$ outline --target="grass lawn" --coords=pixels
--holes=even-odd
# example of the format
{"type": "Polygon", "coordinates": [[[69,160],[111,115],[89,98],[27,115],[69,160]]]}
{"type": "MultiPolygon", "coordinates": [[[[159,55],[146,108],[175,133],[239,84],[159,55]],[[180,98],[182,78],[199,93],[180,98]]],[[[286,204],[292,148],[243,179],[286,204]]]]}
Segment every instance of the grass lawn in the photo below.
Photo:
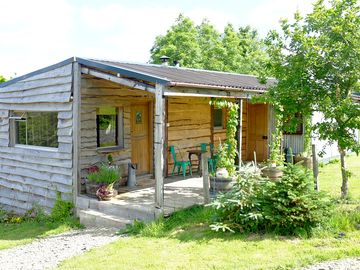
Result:
{"type": "MultiPolygon", "coordinates": [[[[258,269],[291,269],[321,261],[349,257],[360,256],[360,231],[356,228],[360,222],[360,210],[355,210],[356,204],[340,206],[337,213],[329,222],[329,229],[325,231],[321,230],[315,230],[313,238],[303,239],[291,237],[282,237],[274,235],[217,233],[210,230],[207,221],[211,215],[211,209],[201,207],[197,207],[178,212],[170,218],[152,223],[144,227],[139,224],[132,229],[141,233],[137,236],[122,239],[104,247],[95,249],[82,255],[66,261],[61,264],[60,269],[178,269],[245,269],[249,270],[258,269]],[[339,209],[353,209],[352,212],[345,213],[339,209]],[[338,237],[341,232],[345,233],[345,237],[338,237]]],[[[340,194],[341,173],[337,172],[339,164],[330,164],[321,169],[320,181],[322,190],[328,191],[334,196],[340,194]]],[[[348,157],[349,168],[355,173],[351,181],[352,198],[360,199],[359,177],[360,173],[360,157],[348,157]]]]}
{"type": "MultiPolygon", "coordinates": [[[[329,193],[336,198],[340,197],[341,191],[341,180],[340,161],[334,163],[325,165],[324,167],[319,168],[319,181],[320,189],[329,193]]],[[[347,164],[346,164],[352,175],[349,181],[349,194],[351,199],[358,201],[360,200],[360,156],[352,155],[348,156],[346,160],[347,164]]]]}
{"type": "Polygon", "coordinates": [[[28,243],[40,237],[44,237],[49,235],[58,234],[69,230],[74,227],[74,223],[41,223],[34,221],[26,221],[21,223],[15,224],[10,224],[0,223],[0,250],[10,248],[19,245],[28,243]]]}

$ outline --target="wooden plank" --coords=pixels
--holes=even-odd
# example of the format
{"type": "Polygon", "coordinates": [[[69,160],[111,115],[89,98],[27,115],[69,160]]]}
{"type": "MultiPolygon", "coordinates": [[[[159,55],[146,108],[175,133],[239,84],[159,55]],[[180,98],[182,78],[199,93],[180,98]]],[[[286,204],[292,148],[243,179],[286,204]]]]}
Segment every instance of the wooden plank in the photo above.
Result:
{"type": "Polygon", "coordinates": [[[73,200],[76,206],[76,199],[80,190],[80,165],[79,167],[80,159],[81,135],[81,125],[80,121],[81,117],[81,66],[77,63],[73,63],[73,104],[74,102],[73,111],[73,138],[72,136],[73,144],[73,196],[73,200]]]}
{"type": "MultiPolygon", "coordinates": [[[[41,158],[44,160],[71,160],[71,154],[60,153],[55,151],[49,151],[37,148],[38,149],[29,147],[25,148],[24,148],[20,146],[17,146],[13,147],[0,147],[0,153],[5,154],[10,154],[7,156],[13,156],[11,155],[25,157],[29,158],[29,162],[30,161],[34,158],[41,158]]],[[[50,162],[51,165],[54,162],[50,162]]],[[[60,165],[63,166],[64,164],[60,165]]]]}
{"type": "Polygon", "coordinates": [[[243,101],[241,98],[239,101],[239,117],[238,134],[238,165],[240,169],[242,162],[242,147],[243,129],[243,101]]]}
{"type": "Polygon", "coordinates": [[[246,91],[241,89],[235,90],[227,90],[207,89],[203,88],[179,87],[170,87],[172,88],[167,88],[164,92],[165,97],[166,96],[179,97],[211,97],[234,98],[241,98],[248,99],[255,95],[259,94],[259,91],[246,91]]]}
{"type": "Polygon", "coordinates": [[[10,98],[3,98],[0,94],[0,103],[9,103],[14,104],[19,103],[17,104],[32,103],[40,103],[53,102],[60,103],[69,102],[70,100],[71,93],[69,92],[64,92],[60,93],[48,94],[29,96],[21,96],[10,98]]]}
{"type": "Polygon", "coordinates": [[[52,78],[50,79],[26,82],[21,81],[11,85],[5,87],[3,93],[4,97],[8,97],[25,96],[50,93],[63,92],[67,91],[70,92],[71,90],[71,83],[72,79],[70,75],[66,77],[52,78]]]}
{"type": "Polygon", "coordinates": [[[205,205],[206,204],[210,203],[210,198],[209,187],[210,189],[209,183],[209,179],[208,164],[208,160],[206,152],[202,152],[204,153],[201,153],[201,165],[203,181],[204,200],[205,205]]]}
{"type": "Polygon", "coordinates": [[[316,191],[320,191],[320,188],[318,178],[319,172],[318,168],[318,164],[316,148],[315,144],[312,144],[312,152],[313,172],[315,188],[316,191]]]}
{"type": "Polygon", "coordinates": [[[164,144],[165,112],[165,100],[163,96],[164,88],[162,84],[156,84],[155,102],[154,133],[154,146],[155,176],[155,181],[156,185],[155,190],[155,208],[159,209],[158,214],[163,216],[164,198],[164,177],[163,173],[164,163],[164,144]]]}
{"type": "Polygon", "coordinates": [[[108,80],[116,83],[140,90],[142,90],[147,91],[151,93],[155,93],[155,89],[152,86],[139,82],[124,78],[118,77],[115,76],[110,74],[86,68],[82,68],[82,73],[91,75],[92,76],[106,80],[108,80]]]}
{"type": "Polygon", "coordinates": [[[22,104],[13,104],[1,103],[0,101],[0,109],[14,110],[35,111],[70,111],[72,108],[72,103],[56,103],[52,102],[42,103],[22,104]]]}
{"type": "Polygon", "coordinates": [[[66,76],[71,76],[72,72],[72,65],[71,63],[60,67],[43,73],[35,75],[23,80],[24,82],[29,81],[45,79],[61,77],[66,76]]]}

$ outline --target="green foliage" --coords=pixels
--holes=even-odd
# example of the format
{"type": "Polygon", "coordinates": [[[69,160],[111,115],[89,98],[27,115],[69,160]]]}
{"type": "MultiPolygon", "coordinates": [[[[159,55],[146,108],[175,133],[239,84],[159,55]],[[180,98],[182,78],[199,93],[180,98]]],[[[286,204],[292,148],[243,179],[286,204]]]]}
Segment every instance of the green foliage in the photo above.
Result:
{"type": "Polygon", "coordinates": [[[50,218],[52,222],[63,222],[69,219],[73,214],[74,205],[73,202],[63,200],[60,192],[57,192],[56,200],[53,208],[50,215],[50,218]]]}
{"type": "Polygon", "coordinates": [[[113,166],[101,165],[98,171],[95,171],[88,174],[87,179],[91,182],[93,182],[101,184],[111,184],[120,179],[121,178],[121,174],[119,168],[115,166],[113,166]]]}
{"type": "Polygon", "coordinates": [[[200,25],[196,26],[191,19],[180,14],[177,19],[164,36],[157,36],[151,51],[151,63],[160,64],[160,57],[164,55],[170,57],[170,62],[176,61],[180,61],[181,65],[185,67],[195,68],[251,74],[259,74],[267,57],[264,48],[264,43],[258,36],[257,31],[249,27],[240,27],[237,31],[230,23],[226,26],[223,33],[218,32],[212,24],[205,18],[200,25]]]}
{"type": "MultiPolygon", "coordinates": [[[[323,116],[321,120],[310,128],[322,139],[338,145],[340,153],[344,156],[346,149],[360,154],[360,145],[356,139],[356,130],[360,129],[360,104],[352,101],[352,93],[360,91],[360,11],[359,0],[332,0],[327,3],[322,0],[318,0],[314,5],[314,10],[303,19],[297,12],[292,22],[285,20],[281,21],[282,34],[272,30],[266,39],[267,51],[271,59],[267,65],[269,71],[277,80],[277,84],[269,90],[265,97],[266,101],[274,105],[276,113],[280,115],[282,122],[286,123],[288,119],[292,119],[295,113],[301,112],[306,119],[316,112],[320,112],[323,116]]],[[[341,166],[343,173],[343,191],[342,195],[346,196],[347,188],[347,176],[345,166],[341,166]]]]}
{"type": "Polygon", "coordinates": [[[4,82],[6,82],[6,78],[1,75],[0,76],[0,84],[4,82]]]}
{"type": "Polygon", "coordinates": [[[277,118],[276,116],[275,123],[275,129],[273,133],[272,134],[272,139],[270,143],[270,150],[269,161],[271,164],[282,165],[283,163],[283,157],[281,152],[282,140],[282,131],[281,122],[277,118]]]}
{"type": "Polygon", "coordinates": [[[314,227],[323,222],[329,215],[331,207],[331,203],[328,197],[321,193],[314,191],[313,184],[313,179],[309,171],[306,171],[303,167],[289,164],[284,171],[284,175],[279,181],[270,181],[259,176],[258,174],[249,172],[240,176],[237,183],[230,192],[221,195],[209,205],[216,211],[216,221],[211,228],[218,231],[222,230],[246,232],[254,232],[261,231],[274,232],[287,235],[308,235],[314,227]]]}
{"type": "Polygon", "coordinates": [[[218,151],[219,157],[217,167],[222,168],[226,168],[230,176],[234,175],[235,171],[235,160],[237,153],[237,146],[236,133],[238,122],[238,113],[239,105],[233,102],[223,99],[215,98],[217,99],[211,99],[210,104],[215,107],[221,109],[226,108],[228,113],[227,117],[226,130],[226,145],[220,144],[218,151]]]}
{"type": "Polygon", "coordinates": [[[299,166],[288,164],[284,170],[284,175],[278,182],[267,181],[264,186],[263,191],[263,204],[262,208],[264,220],[266,221],[265,225],[267,230],[275,230],[282,234],[291,234],[304,231],[309,233],[312,228],[324,221],[330,214],[331,201],[325,194],[314,191],[314,185],[313,178],[310,171],[306,170],[299,166]]]}
{"type": "Polygon", "coordinates": [[[259,196],[261,189],[261,183],[265,180],[258,175],[257,173],[247,172],[242,176],[240,176],[237,182],[232,189],[232,190],[226,193],[219,194],[217,198],[209,205],[214,209],[216,214],[215,219],[215,223],[210,226],[214,231],[232,231],[230,232],[238,231],[242,232],[253,231],[257,231],[263,223],[263,216],[261,210],[261,197],[259,196]]]}

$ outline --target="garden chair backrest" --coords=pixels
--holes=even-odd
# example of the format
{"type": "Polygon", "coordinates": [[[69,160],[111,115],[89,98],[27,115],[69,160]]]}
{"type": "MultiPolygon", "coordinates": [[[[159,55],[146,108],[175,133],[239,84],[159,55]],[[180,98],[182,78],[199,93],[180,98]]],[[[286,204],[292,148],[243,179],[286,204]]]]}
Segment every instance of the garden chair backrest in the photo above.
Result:
{"type": "Polygon", "coordinates": [[[201,143],[200,146],[201,153],[202,151],[203,153],[207,151],[207,144],[206,143],[201,143]]]}
{"type": "Polygon", "coordinates": [[[173,158],[174,162],[177,162],[175,148],[172,144],[170,147],[170,151],[173,158]]]}

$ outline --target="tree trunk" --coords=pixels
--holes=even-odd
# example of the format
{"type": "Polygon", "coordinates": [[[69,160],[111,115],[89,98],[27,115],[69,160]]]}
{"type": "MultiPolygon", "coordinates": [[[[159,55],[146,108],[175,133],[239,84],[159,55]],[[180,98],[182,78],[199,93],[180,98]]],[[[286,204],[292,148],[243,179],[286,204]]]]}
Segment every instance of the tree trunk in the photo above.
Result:
{"type": "Polygon", "coordinates": [[[341,198],[344,199],[348,196],[348,177],[346,169],[345,160],[346,153],[345,150],[344,150],[339,147],[340,158],[341,162],[342,183],[341,190],[341,198]]]}

